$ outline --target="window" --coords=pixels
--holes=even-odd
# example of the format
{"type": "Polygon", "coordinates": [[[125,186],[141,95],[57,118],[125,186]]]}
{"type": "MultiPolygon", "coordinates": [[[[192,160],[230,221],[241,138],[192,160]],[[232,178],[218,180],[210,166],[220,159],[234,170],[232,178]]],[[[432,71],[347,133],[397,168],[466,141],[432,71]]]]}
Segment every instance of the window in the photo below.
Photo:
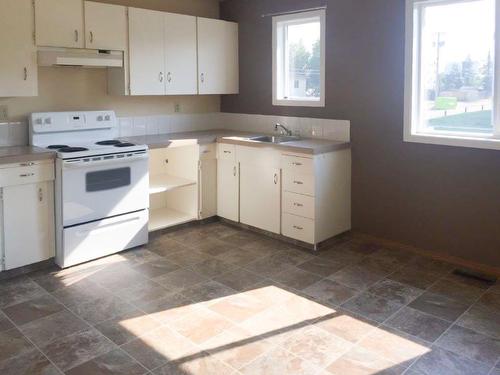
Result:
{"type": "Polygon", "coordinates": [[[407,0],[406,74],[405,91],[405,141],[475,147],[500,149],[500,88],[493,76],[499,71],[496,56],[500,46],[500,40],[495,40],[495,25],[500,25],[500,11],[496,14],[500,0],[407,0]]]}
{"type": "Polygon", "coordinates": [[[312,11],[273,17],[273,105],[294,106],[324,106],[325,94],[325,58],[324,54],[325,48],[325,10],[312,11]]]}

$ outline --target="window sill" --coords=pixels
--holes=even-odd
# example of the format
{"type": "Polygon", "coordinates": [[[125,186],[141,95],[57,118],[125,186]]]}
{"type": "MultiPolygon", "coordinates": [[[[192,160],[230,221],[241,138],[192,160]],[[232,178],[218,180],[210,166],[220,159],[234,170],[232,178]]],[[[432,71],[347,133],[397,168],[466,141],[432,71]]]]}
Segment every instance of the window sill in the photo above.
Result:
{"type": "Polygon", "coordinates": [[[500,138],[496,138],[492,136],[482,138],[452,135],[432,134],[423,134],[404,134],[404,141],[406,142],[423,143],[428,144],[441,145],[472,148],[485,149],[500,150],[500,138]]]}
{"type": "Polygon", "coordinates": [[[274,99],[272,104],[274,105],[272,106],[293,106],[298,107],[296,106],[305,107],[325,107],[324,99],[320,99],[319,101],[313,100],[284,100],[274,99]]]}

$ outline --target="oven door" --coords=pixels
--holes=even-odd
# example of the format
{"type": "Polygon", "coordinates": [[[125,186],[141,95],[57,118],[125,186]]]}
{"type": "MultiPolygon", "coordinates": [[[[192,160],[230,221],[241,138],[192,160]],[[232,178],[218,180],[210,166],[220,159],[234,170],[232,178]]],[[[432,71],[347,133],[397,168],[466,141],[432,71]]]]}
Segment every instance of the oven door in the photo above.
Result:
{"type": "Polygon", "coordinates": [[[96,158],[91,157],[73,160],[64,160],[62,164],[62,196],[63,226],[66,227],[149,208],[149,196],[148,155],[146,151],[137,153],[107,156],[96,158]]]}

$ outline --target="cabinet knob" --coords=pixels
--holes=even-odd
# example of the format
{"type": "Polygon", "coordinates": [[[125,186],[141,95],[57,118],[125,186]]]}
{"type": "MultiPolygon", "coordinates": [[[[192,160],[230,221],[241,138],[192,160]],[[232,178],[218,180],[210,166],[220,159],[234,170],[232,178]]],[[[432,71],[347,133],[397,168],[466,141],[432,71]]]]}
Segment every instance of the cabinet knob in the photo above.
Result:
{"type": "Polygon", "coordinates": [[[26,173],[25,174],[21,174],[18,176],[23,178],[26,177],[31,177],[35,175],[34,173],[26,173]]]}
{"type": "Polygon", "coordinates": [[[90,36],[90,43],[93,43],[94,38],[93,33],[92,31],[89,32],[90,36]]]}
{"type": "Polygon", "coordinates": [[[278,180],[278,176],[276,172],[274,175],[274,184],[277,184],[278,180]]]}
{"type": "Polygon", "coordinates": [[[75,42],[78,42],[79,38],[79,34],[78,30],[75,29],[74,32],[75,42]]]}
{"type": "Polygon", "coordinates": [[[299,230],[303,230],[303,227],[298,226],[294,225],[293,228],[299,230]]]}
{"type": "Polygon", "coordinates": [[[236,176],[237,174],[237,170],[235,165],[233,168],[233,176],[236,176]]]}
{"type": "Polygon", "coordinates": [[[300,181],[293,181],[294,184],[301,185],[304,183],[300,181]]]}
{"type": "Polygon", "coordinates": [[[203,73],[202,72],[200,78],[202,83],[204,83],[205,79],[205,74],[203,73]]]}
{"type": "Polygon", "coordinates": [[[43,189],[41,188],[39,188],[38,193],[39,202],[42,202],[43,200],[43,189]]]}
{"type": "Polygon", "coordinates": [[[302,166],[302,163],[298,162],[293,162],[292,164],[295,166],[302,166]]]}
{"type": "Polygon", "coordinates": [[[24,81],[27,81],[28,77],[28,72],[27,67],[24,67],[24,81]]]}
{"type": "Polygon", "coordinates": [[[294,206],[299,207],[303,207],[303,204],[298,203],[294,203],[294,206]]]}
{"type": "Polygon", "coordinates": [[[163,72],[160,72],[159,75],[159,81],[162,82],[163,82],[164,76],[163,72]]]}
{"type": "Polygon", "coordinates": [[[167,81],[170,83],[172,79],[172,75],[171,72],[168,72],[167,75],[167,81]]]}

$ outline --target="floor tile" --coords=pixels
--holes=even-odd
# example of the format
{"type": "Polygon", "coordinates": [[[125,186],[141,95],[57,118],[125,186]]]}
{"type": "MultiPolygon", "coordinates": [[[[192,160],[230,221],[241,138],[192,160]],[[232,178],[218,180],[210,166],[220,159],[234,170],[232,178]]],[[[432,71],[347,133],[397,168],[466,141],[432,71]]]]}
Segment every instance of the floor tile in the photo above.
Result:
{"type": "Polygon", "coordinates": [[[203,276],[208,277],[213,277],[232,270],[236,268],[235,264],[228,263],[218,259],[212,258],[201,262],[189,267],[197,273],[203,276]]]}
{"type": "Polygon", "coordinates": [[[277,348],[264,355],[259,357],[239,371],[244,375],[278,375],[282,374],[295,375],[310,375],[319,373],[319,368],[311,363],[296,356],[280,348],[277,348]]]}
{"type": "Polygon", "coordinates": [[[67,375],[112,375],[114,374],[140,375],[144,374],[148,371],[136,361],[120,349],[116,349],[88,361],[77,366],[66,372],[67,375]]]}
{"type": "Polygon", "coordinates": [[[483,289],[473,286],[468,285],[451,280],[447,278],[438,281],[427,290],[432,293],[446,296],[461,301],[465,303],[472,303],[478,299],[484,291],[483,289]]]}
{"type": "Polygon", "coordinates": [[[236,374],[234,370],[230,367],[207,353],[200,353],[192,358],[174,361],[170,362],[154,371],[153,374],[158,375],[206,375],[210,374],[225,375],[229,375],[236,374]]]}
{"type": "Polygon", "coordinates": [[[358,262],[362,260],[366,255],[354,250],[350,248],[349,244],[345,243],[341,243],[343,244],[338,244],[325,251],[319,253],[319,257],[331,260],[339,263],[346,264],[353,264],[358,262]]]}
{"type": "Polygon", "coordinates": [[[10,280],[0,282],[0,308],[3,308],[20,303],[43,296],[47,293],[43,288],[28,278],[23,276],[10,280]]]}
{"type": "Polygon", "coordinates": [[[243,267],[253,262],[267,256],[254,250],[244,250],[239,248],[235,248],[223,254],[216,257],[216,258],[221,260],[225,262],[233,264],[239,267],[243,267]]]}
{"type": "Polygon", "coordinates": [[[115,290],[119,289],[126,288],[135,283],[140,282],[146,279],[146,278],[133,268],[127,266],[117,265],[119,266],[109,267],[104,269],[93,275],[89,279],[92,281],[105,288],[109,290],[115,290]]]}
{"type": "Polygon", "coordinates": [[[352,265],[341,270],[328,277],[330,279],[355,289],[363,290],[368,288],[377,282],[383,279],[385,275],[384,273],[374,272],[367,269],[358,265],[352,265]]]}
{"type": "Polygon", "coordinates": [[[122,345],[159,327],[161,323],[142,311],[137,310],[133,310],[128,312],[120,314],[111,319],[105,321],[98,324],[94,327],[113,342],[118,345],[122,345]]]}
{"type": "Polygon", "coordinates": [[[219,301],[209,306],[209,309],[221,315],[232,322],[240,323],[261,312],[268,307],[265,303],[254,297],[241,293],[226,297],[219,301]]]}
{"type": "Polygon", "coordinates": [[[223,284],[237,291],[241,291],[245,290],[263,280],[261,276],[246,270],[242,269],[237,269],[227,272],[213,278],[213,280],[223,284]]]}
{"type": "Polygon", "coordinates": [[[436,345],[464,356],[493,366],[497,362],[500,357],[500,340],[478,333],[469,329],[454,325],[437,341],[436,345]]]}
{"type": "Polygon", "coordinates": [[[44,295],[44,296],[4,308],[3,311],[15,324],[20,325],[27,323],[40,318],[63,310],[64,306],[59,303],[51,295],[44,295]]]}
{"type": "Polygon", "coordinates": [[[228,225],[224,223],[216,222],[214,223],[209,223],[204,225],[199,228],[199,233],[203,234],[210,238],[222,239],[229,236],[233,235],[242,231],[241,229],[235,226],[228,225]]]}
{"type": "Polygon", "coordinates": [[[205,240],[206,239],[206,235],[200,231],[199,227],[187,227],[183,228],[170,232],[166,236],[179,242],[189,247],[191,247],[196,244],[205,240]]]}
{"type": "Polygon", "coordinates": [[[358,347],[354,347],[327,367],[328,372],[335,375],[345,375],[349,374],[364,375],[372,375],[376,374],[385,375],[398,375],[404,372],[405,368],[387,360],[365,349],[358,347]]]}
{"type": "Polygon", "coordinates": [[[205,302],[208,304],[214,303],[221,298],[230,295],[237,293],[237,292],[226,286],[215,281],[211,281],[195,285],[191,287],[187,288],[182,291],[182,294],[194,302],[205,302]]]}
{"type": "Polygon", "coordinates": [[[108,339],[102,335],[97,331],[93,329],[89,329],[66,336],[60,337],[52,342],[42,346],[40,348],[54,364],[62,370],[66,371],[81,364],[115,349],[115,345],[108,339]]]}
{"type": "Polygon", "coordinates": [[[295,267],[293,267],[275,275],[271,276],[271,279],[279,283],[289,287],[297,290],[301,290],[321,280],[322,277],[308,272],[295,267]]]}
{"type": "Polygon", "coordinates": [[[348,341],[353,343],[357,342],[367,335],[377,327],[379,323],[367,319],[357,314],[340,309],[339,310],[321,319],[317,322],[314,325],[348,341]]]}
{"type": "Polygon", "coordinates": [[[422,289],[426,289],[438,280],[438,279],[443,277],[442,273],[431,272],[423,268],[418,268],[412,264],[411,266],[407,266],[387,276],[388,279],[394,280],[417,288],[422,289]]]}
{"type": "Polygon", "coordinates": [[[425,354],[415,363],[411,366],[410,370],[414,370],[417,374],[428,375],[486,375],[489,371],[489,366],[463,357],[452,352],[437,347],[433,347],[432,350],[425,354]]]}
{"type": "Polygon", "coordinates": [[[451,324],[451,323],[447,321],[408,307],[405,307],[384,323],[386,325],[413,336],[429,342],[433,342],[441,336],[451,324]]]}
{"type": "Polygon", "coordinates": [[[303,288],[303,292],[312,297],[316,299],[324,301],[335,305],[339,305],[343,303],[352,297],[359,293],[359,291],[344,285],[328,279],[324,279],[304,289],[303,288]]]}
{"type": "Polygon", "coordinates": [[[386,327],[381,327],[373,330],[373,331],[360,341],[359,346],[400,366],[407,367],[411,365],[414,361],[422,355],[432,350],[430,344],[416,338],[404,335],[403,333],[391,330],[386,327]]]}
{"type": "Polygon", "coordinates": [[[171,272],[167,274],[160,277],[154,279],[154,281],[164,287],[171,292],[178,292],[184,289],[200,283],[210,280],[206,277],[196,273],[192,270],[187,268],[183,268],[171,272]]]}
{"type": "Polygon", "coordinates": [[[14,326],[8,318],[0,311],[0,332],[2,332],[10,329],[14,327],[14,326]]]}
{"type": "Polygon", "coordinates": [[[197,353],[199,350],[187,339],[165,327],[161,327],[149,333],[122,346],[122,349],[148,369],[151,370],[163,365],[170,361],[174,360],[197,353]]]}
{"type": "Polygon", "coordinates": [[[377,257],[376,254],[366,257],[356,264],[372,272],[387,275],[403,267],[406,264],[394,258],[389,258],[385,256],[381,257],[377,257]]]}
{"type": "Polygon", "coordinates": [[[134,270],[144,276],[149,278],[153,278],[158,277],[167,273],[175,270],[179,268],[180,266],[176,264],[165,259],[160,260],[156,260],[152,262],[147,262],[134,267],[134,270]]]}
{"type": "Polygon", "coordinates": [[[239,247],[246,245],[251,242],[257,241],[258,240],[262,238],[258,235],[254,233],[247,231],[240,231],[233,234],[223,238],[222,240],[227,243],[234,246],[239,247]]]}
{"type": "Polygon", "coordinates": [[[252,336],[252,335],[240,328],[235,327],[231,327],[203,344],[203,349],[216,358],[236,369],[240,369],[251,362],[256,358],[266,352],[270,351],[274,346],[269,342],[261,338],[252,336]]]}
{"type": "Polygon", "coordinates": [[[359,314],[373,321],[382,322],[398,311],[403,305],[398,303],[392,302],[389,300],[366,292],[352,298],[342,305],[343,308],[359,314]]]}
{"type": "Polygon", "coordinates": [[[117,296],[126,301],[140,307],[154,300],[159,299],[173,293],[171,290],[168,290],[159,284],[154,281],[148,280],[143,281],[135,284],[128,288],[118,290],[114,292],[117,296]]]}
{"type": "Polygon", "coordinates": [[[322,257],[315,257],[305,262],[298,264],[297,267],[303,270],[325,277],[327,277],[337,272],[346,267],[346,264],[344,263],[332,260],[322,257]]]}
{"type": "Polygon", "coordinates": [[[442,261],[423,256],[417,256],[413,258],[415,259],[410,260],[409,265],[417,269],[422,269],[431,272],[446,274],[450,273],[455,267],[455,266],[449,263],[442,261]]]}
{"type": "Polygon", "coordinates": [[[245,266],[246,269],[259,275],[263,277],[270,277],[293,267],[293,265],[285,259],[281,260],[278,256],[267,256],[256,260],[250,263],[245,266]]]}
{"type": "Polygon", "coordinates": [[[446,279],[454,282],[484,290],[491,289],[489,288],[496,283],[493,281],[484,280],[477,278],[471,276],[471,277],[458,273],[453,272],[448,274],[445,278],[446,279]]]}
{"type": "Polygon", "coordinates": [[[220,240],[211,238],[205,238],[205,240],[194,245],[193,248],[203,253],[216,257],[228,252],[229,251],[235,249],[235,246],[220,240]]]}
{"type": "Polygon", "coordinates": [[[299,357],[304,359],[319,367],[323,368],[339,357],[351,347],[351,343],[343,339],[315,326],[307,326],[294,335],[290,337],[283,342],[282,347],[299,357]]]}
{"type": "Polygon", "coordinates": [[[477,305],[496,312],[500,314],[500,294],[491,292],[487,292],[477,301],[477,305]]]}
{"type": "Polygon", "coordinates": [[[133,249],[129,250],[119,253],[119,255],[126,259],[131,266],[135,266],[140,265],[146,263],[150,263],[160,261],[162,261],[162,257],[155,253],[144,247],[140,247],[133,249]]]}
{"type": "Polygon", "coordinates": [[[150,317],[162,323],[172,323],[193,311],[196,307],[190,299],[180,294],[173,294],[157,300],[152,301],[146,305],[142,306],[142,310],[148,313],[150,317]]]}
{"type": "Polygon", "coordinates": [[[423,290],[404,284],[398,282],[393,280],[388,279],[384,279],[368,289],[368,292],[372,293],[385,298],[393,302],[404,304],[408,304],[422,294],[423,290]]]}
{"type": "Polygon", "coordinates": [[[59,289],[65,288],[81,282],[94,273],[99,269],[106,267],[103,265],[92,267],[93,266],[84,267],[72,267],[64,270],[58,269],[51,272],[41,272],[30,275],[32,280],[35,282],[48,292],[53,292],[59,289]]]}
{"type": "Polygon", "coordinates": [[[89,325],[81,319],[65,309],[63,311],[44,317],[21,326],[21,332],[37,345],[43,345],[63,337],[89,328],[89,325]]]}
{"type": "Polygon", "coordinates": [[[190,249],[187,251],[177,252],[166,256],[166,259],[172,262],[181,266],[188,266],[193,265],[212,258],[212,257],[207,254],[197,251],[190,249]]]}
{"type": "Polygon", "coordinates": [[[124,313],[133,309],[132,305],[115,296],[105,296],[96,299],[96,300],[71,306],[70,310],[78,316],[92,325],[97,324],[101,322],[112,318],[119,314],[124,313]]]}
{"type": "Polygon", "coordinates": [[[178,333],[195,343],[200,344],[212,338],[232,326],[231,322],[220,315],[205,308],[200,308],[191,312],[171,325],[169,326],[178,333]]]}
{"type": "Polygon", "coordinates": [[[496,313],[495,311],[487,309],[478,305],[474,305],[462,315],[457,322],[457,324],[463,327],[471,329],[477,332],[492,336],[500,340],[500,313],[496,313]]]}
{"type": "Polygon", "coordinates": [[[6,360],[0,362],[0,373],[3,375],[59,375],[60,371],[37,349],[34,348],[26,352],[10,359],[6,360]]]}
{"type": "Polygon", "coordinates": [[[34,347],[22,333],[16,328],[12,328],[12,329],[0,332],[0,362],[4,361],[11,358],[30,352],[34,347]]]}
{"type": "Polygon", "coordinates": [[[57,290],[51,294],[64,305],[68,307],[72,307],[79,304],[95,301],[98,298],[109,296],[112,294],[106,290],[98,285],[88,280],[83,280],[65,288],[57,290]]]}
{"type": "Polygon", "coordinates": [[[168,257],[168,256],[177,252],[188,253],[191,249],[177,241],[166,237],[161,237],[151,240],[146,246],[150,251],[155,253],[163,257],[168,257]]]}
{"type": "Polygon", "coordinates": [[[436,294],[428,292],[426,292],[409,304],[410,307],[449,321],[455,321],[462,313],[466,311],[469,305],[460,301],[436,294]]]}

